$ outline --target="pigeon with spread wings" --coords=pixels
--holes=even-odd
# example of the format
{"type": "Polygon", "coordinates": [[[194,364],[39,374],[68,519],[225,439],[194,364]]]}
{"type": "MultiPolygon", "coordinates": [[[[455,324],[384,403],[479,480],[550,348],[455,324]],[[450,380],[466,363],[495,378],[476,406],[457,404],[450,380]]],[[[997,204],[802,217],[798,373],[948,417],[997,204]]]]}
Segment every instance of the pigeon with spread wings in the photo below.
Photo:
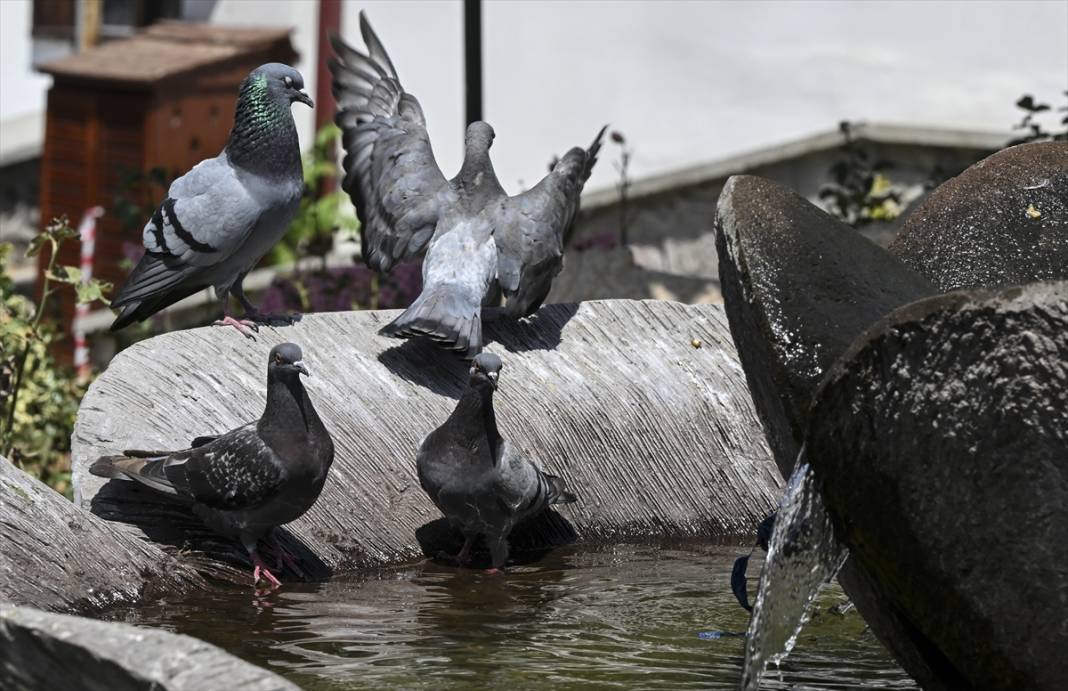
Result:
{"type": "Polygon", "coordinates": [[[330,63],[338,109],[336,121],[343,133],[345,178],[342,185],[352,198],[361,222],[362,255],[368,266],[385,274],[397,263],[425,253],[422,292],[406,311],[380,331],[384,334],[401,338],[424,337],[432,339],[470,359],[482,349],[481,308],[505,296],[504,313],[517,319],[534,313],[545,299],[563,263],[563,239],[578,210],[581,191],[595,163],[605,128],[600,130],[589,149],[571,148],[536,186],[520,195],[508,197],[497,179],[488,153],[495,133],[487,123],[479,121],[467,126],[463,166],[455,177],[447,181],[436,163],[427,133],[425,116],[416,97],[405,91],[389,57],[361,11],[360,26],[367,53],[359,52],[334,35],[331,40],[337,56],[330,63]]]}

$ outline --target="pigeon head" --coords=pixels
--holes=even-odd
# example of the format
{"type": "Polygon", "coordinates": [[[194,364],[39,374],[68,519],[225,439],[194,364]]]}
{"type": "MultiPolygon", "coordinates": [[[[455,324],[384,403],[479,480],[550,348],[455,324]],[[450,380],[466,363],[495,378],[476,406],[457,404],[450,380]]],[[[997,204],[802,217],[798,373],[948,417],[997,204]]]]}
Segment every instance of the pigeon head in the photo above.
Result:
{"type": "Polygon", "coordinates": [[[291,343],[284,343],[276,346],[270,351],[268,362],[268,372],[270,376],[297,377],[300,373],[310,377],[310,373],[302,361],[302,351],[298,345],[291,343]]]}
{"type": "Polygon", "coordinates": [[[249,79],[258,81],[262,80],[266,93],[271,100],[288,104],[295,102],[300,102],[314,108],[314,101],[303,91],[304,83],[302,76],[298,71],[287,65],[279,63],[268,63],[259,67],[250,74],[249,79]]]}
{"type": "Polygon", "coordinates": [[[488,150],[492,144],[495,134],[493,129],[488,123],[481,121],[476,121],[467,126],[466,133],[466,142],[469,149],[480,151],[488,150]]]}
{"type": "Polygon", "coordinates": [[[498,377],[503,364],[499,356],[486,352],[482,352],[474,358],[470,372],[470,381],[471,385],[476,387],[483,386],[488,383],[495,390],[498,384],[498,377]]]}

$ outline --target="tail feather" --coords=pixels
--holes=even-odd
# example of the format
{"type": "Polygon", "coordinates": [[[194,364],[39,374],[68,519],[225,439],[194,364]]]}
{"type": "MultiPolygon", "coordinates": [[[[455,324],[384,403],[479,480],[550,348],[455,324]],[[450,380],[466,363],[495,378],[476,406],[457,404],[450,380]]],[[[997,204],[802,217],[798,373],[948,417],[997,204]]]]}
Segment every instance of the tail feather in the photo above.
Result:
{"type": "Polygon", "coordinates": [[[459,353],[466,359],[471,359],[482,350],[482,339],[481,306],[467,304],[462,298],[443,288],[422,293],[405,312],[381,329],[379,333],[386,336],[402,338],[422,337],[432,339],[459,353]]]}
{"type": "Polygon", "coordinates": [[[156,452],[131,450],[122,455],[117,455],[101,457],[90,466],[89,471],[92,475],[112,479],[126,479],[133,480],[165,494],[178,495],[178,491],[166,474],[164,461],[166,456],[155,455],[156,452]]]}
{"type": "Polygon", "coordinates": [[[548,494],[548,504],[562,504],[573,503],[577,501],[577,496],[567,490],[566,482],[561,477],[546,474],[546,478],[549,482],[550,490],[548,494]]]}

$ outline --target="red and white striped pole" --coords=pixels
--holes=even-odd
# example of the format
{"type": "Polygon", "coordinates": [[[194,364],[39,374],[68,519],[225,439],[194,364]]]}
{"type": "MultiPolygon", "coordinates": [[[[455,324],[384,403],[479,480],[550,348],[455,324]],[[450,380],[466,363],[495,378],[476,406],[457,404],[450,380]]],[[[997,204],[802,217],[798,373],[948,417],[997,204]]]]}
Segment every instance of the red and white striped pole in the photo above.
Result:
{"type": "MultiPolygon", "coordinates": [[[[87,283],[92,277],[93,262],[95,250],[96,220],[104,214],[103,206],[94,206],[85,211],[77,229],[81,239],[81,254],[80,259],[81,279],[82,283],[87,283]]],[[[76,305],[75,314],[72,329],[74,336],[74,364],[79,381],[84,382],[88,380],[91,372],[87,342],[84,326],[84,320],[88,316],[90,307],[88,303],[76,305]]]]}

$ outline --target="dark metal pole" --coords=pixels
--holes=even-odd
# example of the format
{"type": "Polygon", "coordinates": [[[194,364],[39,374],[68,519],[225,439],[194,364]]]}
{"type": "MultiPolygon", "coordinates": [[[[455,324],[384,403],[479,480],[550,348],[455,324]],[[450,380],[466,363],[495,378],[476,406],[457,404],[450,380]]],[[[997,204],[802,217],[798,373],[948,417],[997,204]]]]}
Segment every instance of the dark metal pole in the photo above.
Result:
{"type": "MultiPolygon", "coordinates": [[[[315,112],[315,134],[326,125],[333,121],[336,105],[331,88],[331,75],[327,65],[332,53],[329,44],[329,34],[340,33],[342,8],[340,0],[320,0],[318,11],[318,42],[316,68],[315,112]]],[[[333,177],[325,177],[320,182],[318,195],[323,196],[335,190],[336,182],[333,177]]],[[[333,161],[334,147],[328,149],[328,158],[333,161]]]]}
{"type": "Polygon", "coordinates": [[[481,0],[464,0],[465,80],[466,108],[466,124],[482,120],[482,5],[481,0]]]}

